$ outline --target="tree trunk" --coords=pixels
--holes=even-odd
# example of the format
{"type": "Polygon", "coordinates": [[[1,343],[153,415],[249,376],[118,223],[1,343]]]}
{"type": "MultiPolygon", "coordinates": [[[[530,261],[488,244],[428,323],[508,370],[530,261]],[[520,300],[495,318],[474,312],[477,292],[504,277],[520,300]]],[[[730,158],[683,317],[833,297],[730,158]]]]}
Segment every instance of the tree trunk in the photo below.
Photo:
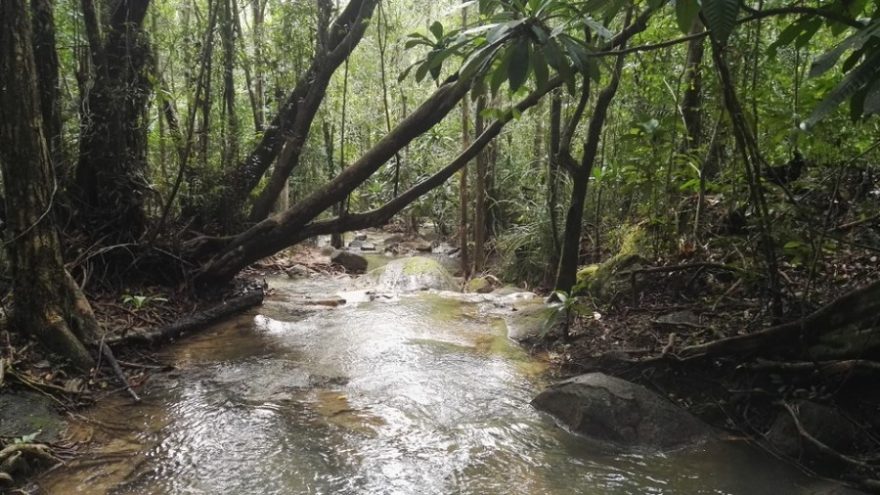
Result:
{"type": "MultiPolygon", "coordinates": [[[[704,54],[704,37],[698,37],[688,42],[685,70],[685,88],[681,105],[681,110],[686,130],[685,150],[693,150],[699,148],[702,143],[702,72],[701,68],[704,54]]],[[[703,24],[696,18],[690,34],[698,34],[704,31],[703,24]]]]}
{"type": "MultiPolygon", "coordinates": [[[[468,187],[468,168],[466,164],[461,170],[459,174],[459,227],[458,231],[459,237],[460,255],[462,275],[466,278],[470,276],[471,269],[469,255],[468,236],[469,238],[468,219],[468,204],[469,200],[468,187]]],[[[461,105],[461,130],[462,150],[467,149],[470,144],[470,107],[468,98],[463,98],[461,105]]],[[[462,30],[467,29],[468,22],[467,13],[467,7],[462,7],[462,30]]]]}
{"type": "MultiPolygon", "coordinates": [[[[555,290],[569,293],[575,284],[579,260],[580,242],[582,231],[583,208],[585,204],[588,180],[591,176],[608,110],[611,103],[618,90],[625,54],[619,54],[616,60],[609,83],[599,94],[588,127],[581,164],[577,166],[573,164],[567,149],[561,151],[565,153],[565,161],[570,164],[566,167],[572,177],[573,185],[571,204],[566,220],[565,230],[555,286],[555,290]]],[[[576,127],[578,118],[574,118],[567,130],[562,146],[567,148],[576,127]]],[[[626,29],[630,36],[645,29],[644,22],[631,25],[637,29],[626,29]]],[[[578,110],[582,112],[584,100],[582,99],[578,110]]],[[[620,43],[625,48],[627,37],[620,43]]],[[[629,23],[630,11],[627,15],[626,25],[629,23]]]]}
{"type": "Polygon", "coordinates": [[[44,128],[44,134],[47,140],[56,177],[63,184],[67,183],[67,169],[62,146],[62,125],[59,101],[59,64],[56,49],[54,15],[54,8],[52,0],[31,0],[33,39],[33,48],[36,65],[37,80],[39,85],[41,111],[44,128]]]}
{"type": "Polygon", "coordinates": [[[139,238],[146,225],[144,199],[149,187],[146,180],[146,146],[147,104],[151,88],[146,68],[149,63],[150,51],[147,39],[141,28],[150,0],[116,0],[108,9],[111,13],[106,35],[102,38],[97,21],[98,17],[91,0],[82,0],[94,72],[94,84],[84,101],[78,167],[76,173],[77,192],[86,226],[93,237],[107,235],[109,240],[126,242],[139,238]]]}
{"type": "Polygon", "coordinates": [[[6,231],[15,302],[11,316],[11,327],[36,337],[45,345],[85,371],[93,365],[93,361],[83,342],[91,342],[96,334],[97,326],[88,304],[64,268],[58,235],[53,220],[52,205],[57,189],[43,123],[28,11],[24,0],[3,0],[0,4],[0,117],[0,154],[5,192],[8,227],[6,231]]]}
{"type": "Polygon", "coordinates": [[[589,176],[578,169],[578,173],[572,175],[572,187],[570,204],[567,212],[556,280],[554,289],[568,293],[575,284],[580,252],[580,243],[583,217],[589,176]]]}
{"type": "MultiPolygon", "coordinates": [[[[488,157],[484,149],[476,158],[476,175],[474,197],[474,223],[473,227],[474,233],[474,273],[482,272],[485,263],[486,249],[485,245],[487,232],[486,224],[487,212],[487,179],[488,157]]],[[[486,96],[481,96],[477,102],[475,121],[475,136],[481,135],[485,129],[485,120],[482,114],[486,107],[486,96]]]]}

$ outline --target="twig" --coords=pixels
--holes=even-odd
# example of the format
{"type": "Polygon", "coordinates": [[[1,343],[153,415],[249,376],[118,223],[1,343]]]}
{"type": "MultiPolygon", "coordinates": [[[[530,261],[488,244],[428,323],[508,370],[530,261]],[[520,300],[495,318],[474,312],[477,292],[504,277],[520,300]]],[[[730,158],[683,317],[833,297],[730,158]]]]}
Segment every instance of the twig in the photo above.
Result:
{"type": "Polygon", "coordinates": [[[114,372],[122,383],[125,389],[132,397],[136,403],[142,402],[140,398],[137,394],[131,387],[120,366],[112,352],[109,346],[106,345],[102,337],[100,344],[100,352],[107,360],[114,372]]]}

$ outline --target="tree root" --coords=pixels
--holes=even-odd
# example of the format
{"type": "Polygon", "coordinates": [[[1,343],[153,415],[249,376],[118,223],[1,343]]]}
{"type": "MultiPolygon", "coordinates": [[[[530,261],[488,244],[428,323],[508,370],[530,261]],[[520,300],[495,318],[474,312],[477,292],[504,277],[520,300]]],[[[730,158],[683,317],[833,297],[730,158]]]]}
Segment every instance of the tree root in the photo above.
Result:
{"type": "Polygon", "coordinates": [[[834,300],[802,319],[768,328],[751,334],[725,338],[681,349],[678,355],[682,360],[725,355],[738,355],[772,351],[784,346],[792,348],[798,343],[814,341],[816,337],[848,325],[876,318],[880,311],[880,280],[863,287],[852,291],[834,300]]]}

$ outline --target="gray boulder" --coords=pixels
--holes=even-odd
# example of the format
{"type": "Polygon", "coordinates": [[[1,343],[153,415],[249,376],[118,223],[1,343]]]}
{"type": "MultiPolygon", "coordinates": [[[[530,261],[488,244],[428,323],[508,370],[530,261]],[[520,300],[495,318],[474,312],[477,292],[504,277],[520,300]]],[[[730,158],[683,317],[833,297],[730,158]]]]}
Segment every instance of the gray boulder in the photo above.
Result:
{"type": "Polygon", "coordinates": [[[531,403],[534,407],[551,415],[567,428],[594,441],[618,447],[645,450],[670,450],[700,443],[713,435],[712,429],[689,413],[664,398],[640,385],[600,373],[590,373],[566,380],[550,387],[538,395],[531,403]]]}
{"type": "Polygon", "coordinates": [[[344,268],[347,272],[354,273],[365,273],[368,265],[367,259],[362,256],[350,252],[338,250],[333,253],[330,258],[332,264],[338,265],[344,268]]]}
{"type": "MultiPolygon", "coordinates": [[[[563,313],[559,311],[557,307],[548,306],[539,298],[521,300],[509,313],[505,313],[504,318],[508,331],[508,338],[521,343],[535,343],[545,338],[552,339],[559,337],[563,334],[564,317],[563,313]]],[[[518,302],[514,298],[516,294],[496,298],[495,305],[503,307],[505,303],[518,302]]]]}

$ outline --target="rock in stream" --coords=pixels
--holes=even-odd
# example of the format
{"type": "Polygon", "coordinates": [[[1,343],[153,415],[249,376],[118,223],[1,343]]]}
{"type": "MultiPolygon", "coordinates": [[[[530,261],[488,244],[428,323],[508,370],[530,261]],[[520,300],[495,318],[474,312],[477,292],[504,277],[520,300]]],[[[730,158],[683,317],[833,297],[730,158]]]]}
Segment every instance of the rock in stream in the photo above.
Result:
{"type": "Polygon", "coordinates": [[[696,444],[713,436],[713,430],[689,413],[653,392],[640,385],[600,373],[590,373],[566,380],[552,386],[538,395],[532,402],[534,407],[550,414],[572,431],[597,442],[618,447],[642,450],[669,450],[696,444]]]}

